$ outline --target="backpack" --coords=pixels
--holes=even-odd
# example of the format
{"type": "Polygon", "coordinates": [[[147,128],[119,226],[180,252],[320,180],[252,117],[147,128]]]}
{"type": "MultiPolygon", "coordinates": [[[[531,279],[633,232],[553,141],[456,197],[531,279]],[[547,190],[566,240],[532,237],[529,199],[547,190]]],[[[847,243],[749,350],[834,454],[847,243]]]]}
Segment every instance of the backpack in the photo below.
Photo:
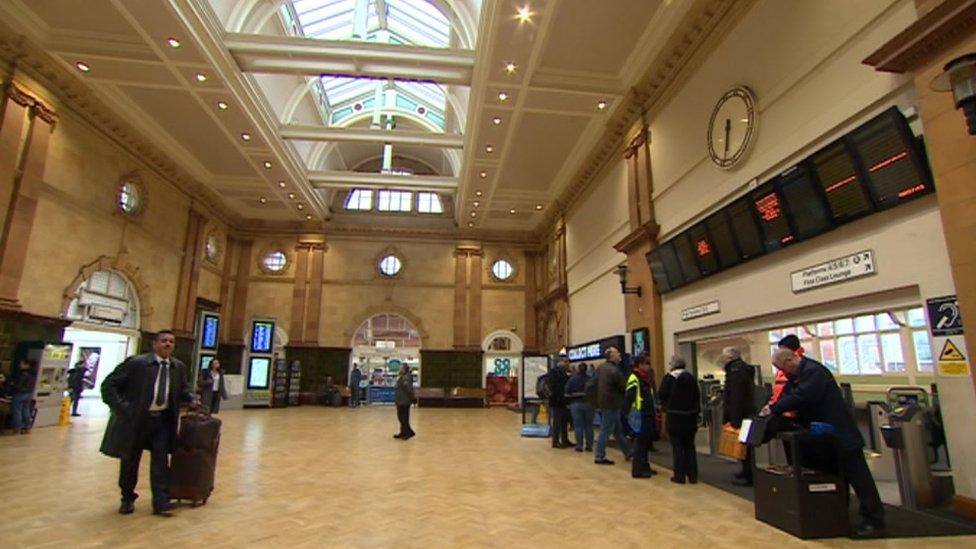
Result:
{"type": "Polygon", "coordinates": [[[536,385],[536,394],[538,398],[545,400],[549,400],[552,395],[550,385],[549,374],[544,374],[538,377],[536,385]]]}
{"type": "Polygon", "coordinates": [[[587,381],[584,387],[584,400],[592,406],[596,407],[598,403],[598,384],[595,377],[587,381]]]}

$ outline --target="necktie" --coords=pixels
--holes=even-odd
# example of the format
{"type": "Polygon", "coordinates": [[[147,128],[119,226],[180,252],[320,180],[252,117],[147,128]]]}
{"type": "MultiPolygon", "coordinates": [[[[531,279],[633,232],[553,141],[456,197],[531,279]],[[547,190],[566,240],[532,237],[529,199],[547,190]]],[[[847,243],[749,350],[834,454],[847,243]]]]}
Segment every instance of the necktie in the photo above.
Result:
{"type": "Polygon", "coordinates": [[[160,365],[159,376],[155,401],[156,406],[162,406],[166,401],[168,385],[168,361],[163,360],[160,365]]]}

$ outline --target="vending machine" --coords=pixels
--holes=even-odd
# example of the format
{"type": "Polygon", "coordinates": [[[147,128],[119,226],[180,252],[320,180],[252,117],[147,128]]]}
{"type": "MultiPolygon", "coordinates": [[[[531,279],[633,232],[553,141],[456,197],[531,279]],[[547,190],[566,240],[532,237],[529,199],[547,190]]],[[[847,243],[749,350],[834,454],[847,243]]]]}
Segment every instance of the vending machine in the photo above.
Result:
{"type": "Polygon", "coordinates": [[[275,319],[254,319],[251,323],[251,328],[248,348],[245,354],[245,390],[243,403],[245,407],[267,407],[271,405],[271,382],[275,359],[274,350],[274,336],[276,323],[275,319]]]}
{"type": "Polygon", "coordinates": [[[69,343],[60,342],[58,343],[45,343],[42,347],[29,349],[26,356],[38,363],[37,377],[35,386],[34,397],[37,413],[34,423],[35,427],[51,426],[58,423],[61,408],[61,404],[67,385],[67,372],[69,368],[73,345],[69,343]]]}

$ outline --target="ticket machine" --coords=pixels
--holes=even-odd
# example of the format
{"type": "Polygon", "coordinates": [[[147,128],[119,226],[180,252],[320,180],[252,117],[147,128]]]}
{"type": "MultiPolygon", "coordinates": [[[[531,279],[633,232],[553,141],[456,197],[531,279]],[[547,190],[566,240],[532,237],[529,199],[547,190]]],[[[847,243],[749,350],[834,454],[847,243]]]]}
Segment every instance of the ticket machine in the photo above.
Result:
{"type": "Polygon", "coordinates": [[[27,357],[36,361],[38,365],[34,396],[37,413],[34,423],[35,427],[51,426],[58,423],[63,396],[67,386],[67,371],[69,367],[72,350],[72,343],[45,343],[36,348],[32,348],[27,351],[27,357]]]}

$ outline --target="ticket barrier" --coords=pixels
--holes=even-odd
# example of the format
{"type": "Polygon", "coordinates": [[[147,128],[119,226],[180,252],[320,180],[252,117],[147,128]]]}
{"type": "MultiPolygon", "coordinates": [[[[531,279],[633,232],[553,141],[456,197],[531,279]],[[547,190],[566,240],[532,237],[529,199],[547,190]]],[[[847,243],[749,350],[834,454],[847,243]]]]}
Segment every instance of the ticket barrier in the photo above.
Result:
{"type": "Polygon", "coordinates": [[[722,390],[722,386],[716,383],[708,385],[707,389],[710,393],[707,398],[705,406],[703,410],[704,422],[707,428],[709,444],[709,454],[712,456],[718,456],[723,427],[724,405],[724,398],[722,390]]]}

